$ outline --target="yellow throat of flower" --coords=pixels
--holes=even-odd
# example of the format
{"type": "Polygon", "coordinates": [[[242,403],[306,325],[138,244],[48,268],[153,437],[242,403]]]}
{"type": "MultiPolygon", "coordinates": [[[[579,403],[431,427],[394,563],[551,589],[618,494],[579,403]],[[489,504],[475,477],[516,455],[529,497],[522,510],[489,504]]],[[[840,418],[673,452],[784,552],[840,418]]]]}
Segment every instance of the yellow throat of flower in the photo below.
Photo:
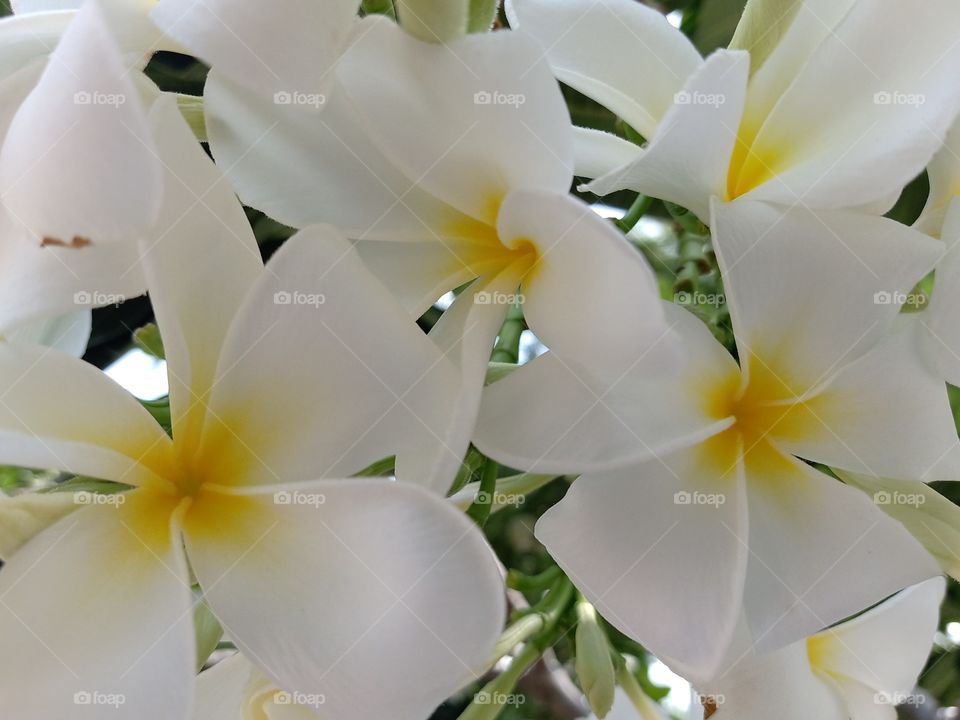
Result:
{"type": "Polygon", "coordinates": [[[529,282],[536,271],[540,261],[540,250],[534,241],[526,237],[504,238],[497,231],[497,219],[503,199],[503,195],[493,195],[485,205],[489,208],[485,213],[484,221],[462,216],[448,225],[444,235],[454,241],[448,245],[451,252],[451,263],[457,272],[466,271],[471,277],[494,276],[508,269],[512,269],[520,275],[523,283],[529,282]]]}

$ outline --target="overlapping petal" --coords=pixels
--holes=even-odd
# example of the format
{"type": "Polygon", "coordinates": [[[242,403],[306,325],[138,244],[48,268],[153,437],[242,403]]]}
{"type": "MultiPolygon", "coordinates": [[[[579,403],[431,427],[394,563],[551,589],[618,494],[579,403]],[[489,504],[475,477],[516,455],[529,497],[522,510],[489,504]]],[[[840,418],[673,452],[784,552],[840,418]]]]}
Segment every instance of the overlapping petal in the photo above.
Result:
{"type": "Polygon", "coordinates": [[[48,528],[9,557],[0,574],[0,632],[9,651],[1,659],[4,691],[0,695],[0,709],[6,717],[40,718],[45,717],[97,718],[107,715],[119,718],[158,720],[188,715],[194,658],[190,586],[186,564],[169,522],[144,526],[138,521],[153,499],[138,496],[133,491],[122,505],[106,504],[82,509],[48,528]]]}
{"type": "Polygon", "coordinates": [[[689,76],[696,71],[702,60],[691,42],[668,23],[662,12],[628,0],[564,0],[558,3],[547,0],[512,0],[506,4],[507,14],[512,27],[532,36],[541,44],[557,78],[613,111],[648,139],[652,137],[689,76]]]}
{"type": "Polygon", "coordinates": [[[77,14],[53,53],[36,87],[21,104],[8,129],[0,153],[0,191],[5,209],[31,234],[36,245],[65,245],[81,251],[87,246],[122,242],[143,232],[157,217],[162,189],[162,180],[145,110],[97,3],[91,1],[77,14]]]}
{"type": "Polygon", "coordinates": [[[231,499],[223,525],[190,516],[185,527],[190,559],[212,608],[246,655],[286,691],[323,696],[322,712],[337,717],[394,717],[415,720],[427,716],[443,699],[482,671],[504,617],[500,575],[493,557],[474,524],[442,499],[413,486],[384,480],[345,480],[284,487],[290,502],[277,501],[274,488],[231,499]],[[378,692],[370,692],[370,678],[377,678],[378,692]]]}
{"type": "Polygon", "coordinates": [[[224,343],[208,403],[207,424],[200,453],[209,471],[225,485],[253,485],[348,476],[389,455],[397,455],[400,478],[445,491],[469,439],[451,419],[459,413],[460,374],[364,267],[350,245],[331,228],[318,226],[306,229],[285,244],[257,280],[238,311],[224,343]],[[264,386],[263,377],[276,379],[264,386]]]}

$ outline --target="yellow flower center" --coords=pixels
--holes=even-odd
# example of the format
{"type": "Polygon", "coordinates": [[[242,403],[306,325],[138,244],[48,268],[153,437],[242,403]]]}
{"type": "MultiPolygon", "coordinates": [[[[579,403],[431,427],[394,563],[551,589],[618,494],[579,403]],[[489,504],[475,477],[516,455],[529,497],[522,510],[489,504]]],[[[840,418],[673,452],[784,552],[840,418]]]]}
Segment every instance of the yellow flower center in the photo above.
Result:
{"type": "Polygon", "coordinates": [[[451,240],[447,245],[451,252],[451,275],[460,274],[471,277],[493,277],[509,268],[519,273],[523,284],[529,283],[539,264],[540,252],[535,242],[525,237],[505,238],[500,236],[496,226],[496,222],[503,196],[494,195],[487,204],[489,208],[485,222],[464,215],[449,224],[444,235],[451,240]]]}
{"type": "Polygon", "coordinates": [[[759,128],[753,127],[744,120],[739,130],[728,170],[726,195],[725,199],[729,202],[747,193],[775,177],[782,168],[784,161],[784,153],[772,152],[757,145],[756,140],[759,128]]]}
{"type": "Polygon", "coordinates": [[[815,420],[808,403],[798,400],[784,382],[757,360],[753,359],[750,366],[749,382],[742,389],[740,373],[735,373],[705,389],[702,395],[707,416],[717,420],[734,418],[735,422],[731,427],[707,441],[706,446],[715,468],[719,469],[724,477],[733,472],[740,457],[748,467],[751,476],[773,475],[775,471],[782,470],[786,457],[768,442],[775,437],[801,437],[809,433],[815,420]]]}

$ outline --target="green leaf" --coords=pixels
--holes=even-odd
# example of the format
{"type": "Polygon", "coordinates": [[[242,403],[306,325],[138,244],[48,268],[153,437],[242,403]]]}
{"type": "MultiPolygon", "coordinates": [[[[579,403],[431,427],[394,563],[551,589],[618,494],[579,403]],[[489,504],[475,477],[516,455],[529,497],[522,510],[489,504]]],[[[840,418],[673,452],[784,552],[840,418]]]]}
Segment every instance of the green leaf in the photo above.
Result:
{"type": "Polygon", "coordinates": [[[165,354],[163,345],[159,330],[155,323],[150,323],[134,331],[133,336],[134,342],[141,350],[154,357],[161,360],[165,360],[165,354]]]}

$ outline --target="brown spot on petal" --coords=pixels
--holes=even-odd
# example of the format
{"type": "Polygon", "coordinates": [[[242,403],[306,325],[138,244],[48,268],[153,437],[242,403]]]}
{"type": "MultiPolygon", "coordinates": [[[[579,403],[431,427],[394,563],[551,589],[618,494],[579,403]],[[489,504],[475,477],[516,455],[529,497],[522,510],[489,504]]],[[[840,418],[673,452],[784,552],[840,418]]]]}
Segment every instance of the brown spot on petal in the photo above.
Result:
{"type": "Polygon", "coordinates": [[[78,249],[92,245],[92,241],[88,238],[80,236],[74,236],[68,243],[58,238],[47,236],[42,239],[41,246],[44,247],[68,247],[78,249]]]}

